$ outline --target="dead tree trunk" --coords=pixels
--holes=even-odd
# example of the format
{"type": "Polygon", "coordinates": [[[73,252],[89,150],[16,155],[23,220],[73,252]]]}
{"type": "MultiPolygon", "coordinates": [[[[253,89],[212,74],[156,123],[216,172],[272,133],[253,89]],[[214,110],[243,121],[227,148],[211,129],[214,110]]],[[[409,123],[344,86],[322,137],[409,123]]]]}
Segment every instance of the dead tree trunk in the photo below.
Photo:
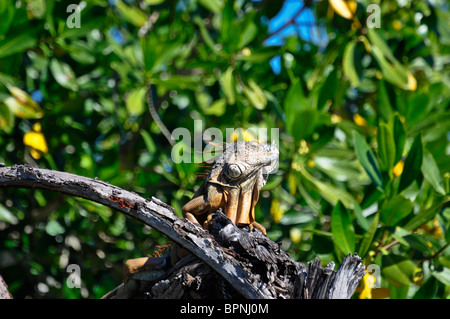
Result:
{"type": "Polygon", "coordinates": [[[0,274],[0,299],[11,299],[13,298],[9,291],[8,292],[8,287],[6,283],[0,274]]]}
{"type": "MultiPolygon", "coordinates": [[[[119,211],[148,225],[188,250],[191,254],[183,259],[165,273],[163,277],[148,283],[137,297],[148,298],[234,298],[267,299],[277,298],[326,299],[345,299],[350,298],[364,274],[364,268],[358,255],[347,256],[336,271],[332,262],[323,269],[318,259],[305,265],[294,261],[274,242],[257,230],[240,229],[220,211],[214,214],[212,227],[209,232],[194,224],[175,215],[173,208],[155,198],[145,199],[136,194],[101,181],[68,173],[36,168],[26,165],[17,165],[6,167],[0,165],[0,187],[35,188],[54,191],[91,200],[102,204],[119,211]]],[[[115,297],[114,291],[105,297],[115,297]]]]}

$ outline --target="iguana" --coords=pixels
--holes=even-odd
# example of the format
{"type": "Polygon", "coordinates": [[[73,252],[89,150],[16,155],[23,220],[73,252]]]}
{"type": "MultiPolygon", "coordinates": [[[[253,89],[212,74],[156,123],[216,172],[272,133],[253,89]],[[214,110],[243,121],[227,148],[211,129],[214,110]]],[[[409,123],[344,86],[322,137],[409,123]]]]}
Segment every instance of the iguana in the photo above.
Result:
{"type": "MultiPolygon", "coordinates": [[[[201,186],[195,193],[193,198],[183,206],[182,211],[183,216],[192,222],[199,224],[208,229],[211,215],[221,207],[225,215],[238,226],[247,226],[251,229],[255,228],[266,234],[265,228],[255,221],[255,206],[259,198],[260,190],[268,180],[269,174],[277,168],[279,152],[275,144],[266,144],[253,141],[245,142],[223,143],[223,150],[222,154],[213,159],[214,164],[201,186]]],[[[169,255],[172,264],[181,257],[187,253],[184,249],[180,249],[177,245],[173,245],[169,254],[165,257],[156,258],[152,257],[128,260],[124,267],[124,281],[126,288],[130,290],[129,279],[150,280],[159,277],[168,263],[169,255]]]]}
{"type": "Polygon", "coordinates": [[[259,197],[260,190],[267,180],[269,175],[277,166],[279,152],[275,145],[264,144],[253,141],[248,142],[224,143],[223,153],[215,159],[215,163],[202,185],[196,192],[193,198],[182,209],[183,216],[195,223],[203,223],[204,229],[208,227],[209,218],[220,206],[224,211],[225,215],[229,218],[238,226],[247,225],[251,228],[255,227],[265,233],[265,228],[255,221],[254,209],[259,197]]]}

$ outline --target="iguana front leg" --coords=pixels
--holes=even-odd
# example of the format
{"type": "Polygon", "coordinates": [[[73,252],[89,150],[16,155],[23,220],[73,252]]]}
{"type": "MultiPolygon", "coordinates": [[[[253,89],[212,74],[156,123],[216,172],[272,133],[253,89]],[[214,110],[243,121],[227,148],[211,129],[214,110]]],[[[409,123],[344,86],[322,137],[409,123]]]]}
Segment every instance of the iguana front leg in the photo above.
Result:
{"type": "Polygon", "coordinates": [[[225,215],[233,221],[237,225],[247,225],[251,228],[255,227],[265,234],[266,234],[265,228],[255,221],[254,209],[259,197],[259,190],[257,187],[249,188],[244,190],[239,187],[225,189],[220,184],[210,183],[204,189],[204,193],[194,198],[182,207],[182,212],[184,217],[194,223],[200,224],[205,229],[209,229],[210,216],[220,208],[224,210],[225,215]]]}
{"type": "Polygon", "coordinates": [[[192,222],[200,224],[205,228],[207,228],[207,224],[209,221],[209,216],[216,211],[221,207],[225,207],[225,197],[220,185],[210,184],[205,187],[205,193],[195,197],[183,206],[182,211],[183,216],[192,222]]]}

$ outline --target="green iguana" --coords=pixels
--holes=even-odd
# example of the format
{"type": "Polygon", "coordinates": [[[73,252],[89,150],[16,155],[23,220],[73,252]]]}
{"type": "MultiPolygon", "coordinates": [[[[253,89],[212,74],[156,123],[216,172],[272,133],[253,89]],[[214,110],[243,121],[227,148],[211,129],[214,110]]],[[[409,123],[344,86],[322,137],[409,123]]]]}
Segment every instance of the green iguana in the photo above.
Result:
{"type": "MultiPolygon", "coordinates": [[[[214,164],[200,188],[195,192],[194,196],[182,209],[183,216],[192,222],[199,224],[208,229],[211,215],[221,208],[227,217],[238,226],[246,226],[259,229],[262,233],[266,234],[265,228],[255,221],[255,206],[259,198],[260,190],[268,180],[269,174],[277,168],[279,152],[275,144],[265,144],[254,141],[244,142],[224,143],[222,154],[213,159],[214,164]]],[[[143,280],[150,280],[160,276],[169,262],[167,258],[171,256],[170,263],[175,264],[180,258],[189,253],[184,249],[180,248],[176,245],[172,245],[171,252],[164,257],[147,257],[129,260],[124,265],[124,284],[127,291],[133,290],[130,286],[130,279],[143,280]]],[[[127,296],[131,295],[127,292],[127,296]]]]}
{"type": "Polygon", "coordinates": [[[254,209],[259,197],[260,190],[266,182],[270,173],[275,169],[278,163],[278,151],[277,146],[250,141],[248,142],[224,143],[223,153],[215,160],[215,164],[202,185],[196,192],[193,198],[182,209],[183,216],[193,222],[202,223],[205,229],[209,221],[209,216],[221,207],[227,217],[231,219],[237,226],[249,225],[250,228],[255,227],[265,233],[265,228],[255,221],[254,209]]]}

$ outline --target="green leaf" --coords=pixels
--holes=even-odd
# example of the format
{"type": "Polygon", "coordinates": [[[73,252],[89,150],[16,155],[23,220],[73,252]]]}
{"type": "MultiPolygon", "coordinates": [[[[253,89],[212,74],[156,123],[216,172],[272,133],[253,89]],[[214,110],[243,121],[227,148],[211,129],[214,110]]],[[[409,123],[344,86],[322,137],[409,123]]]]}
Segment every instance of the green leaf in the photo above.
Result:
{"type": "Polygon", "coordinates": [[[298,189],[301,195],[309,207],[317,214],[319,214],[321,210],[321,206],[318,202],[313,199],[310,193],[306,190],[301,181],[299,177],[298,179],[296,175],[295,178],[297,179],[297,183],[298,189]]]}
{"type": "Polygon", "coordinates": [[[384,120],[386,122],[390,121],[393,115],[393,107],[390,99],[389,94],[386,83],[383,79],[379,83],[377,98],[377,100],[379,112],[381,116],[384,120]]]}
{"type": "Polygon", "coordinates": [[[374,56],[381,68],[385,80],[401,88],[404,88],[408,86],[408,76],[405,70],[398,64],[394,66],[389,63],[377,47],[372,47],[373,53],[374,56]]]}
{"type": "Polygon", "coordinates": [[[406,122],[412,126],[417,123],[424,119],[430,109],[426,106],[429,104],[429,96],[425,93],[419,93],[421,94],[410,95],[407,102],[406,107],[405,114],[406,122]]]}
{"type": "Polygon", "coordinates": [[[356,40],[353,40],[348,43],[344,51],[343,58],[343,71],[347,78],[349,78],[350,82],[353,87],[358,87],[360,84],[360,80],[357,72],[355,66],[355,56],[356,40]]]}
{"type": "Polygon", "coordinates": [[[367,219],[363,214],[362,210],[359,204],[354,200],[353,208],[356,219],[356,221],[361,228],[365,231],[368,231],[369,227],[369,224],[367,219]]]}
{"type": "Polygon", "coordinates": [[[391,49],[381,37],[376,30],[372,28],[368,28],[367,33],[369,39],[372,46],[376,46],[385,57],[394,62],[396,59],[392,53],[391,49]]]}
{"type": "Polygon", "coordinates": [[[408,221],[408,223],[403,227],[407,230],[411,231],[416,229],[422,225],[433,219],[439,212],[443,204],[449,201],[450,201],[450,197],[447,197],[435,203],[430,207],[426,209],[422,208],[420,212],[408,221]]]}
{"type": "Polygon", "coordinates": [[[359,251],[359,255],[361,258],[365,257],[365,256],[368,251],[373,240],[375,234],[378,227],[380,213],[376,213],[367,231],[364,235],[364,237],[361,243],[359,251]]]}
{"type": "Polygon", "coordinates": [[[369,147],[363,136],[356,131],[353,131],[353,140],[356,154],[363,167],[369,176],[376,186],[383,188],[383,181],[381,176],[378,162],[372,151],[369,147]]]}
{"type": "Polygon", "coordinates": [[[267,99],[264,93],[257,83],[251,79],[248,82],[248,86],[244,86],[243,88],[243,92],[249,101],[256,109],[261,110],[265,108],[267,104],[267,99]]]}
{"type": "Polygon", "coordinates": [[[193,18],[194,24],[195,22],[198,26],[200,30],[201,35],[203,39],[208,46],[212,51],[218,51],[217,47],[214,41],[209,33],[208,29],[207,29],[203,20],[203,19],[198,16],[196,16],[193,18]]]}
{"type": "Polygon", "coordinates": [[[431,275],[442,283],[446,286],[450,286],[450,269],[445,267],[444,266],[442,271],[433,271],[432,270],[431,275]]]}
{"type": "MultiPolygon", "coordinates": [[[[164,66],[171,62],[173,59],[182,53],[188,48],[182,44],[181,40],[167,41],[164,42],[159,40],[152,32],[144,37],[140,37],[140,43],[143,55],[145,70],[150,72],[155,73],[162,70],[164,66]]],[[[159,75],[154,78],[160,78],[159,75]]],[[[172,75],[176,76],[175,74],[172,75]]]]}
{"type": "Polygon", "coordinates": [[[126,99],[126,107],[128,112],[130,116],[137,116],[141,115],[144,111],[146,107],[144,102],[146,93],[146,88],[144,87],[139,87],[141,88],[136,88],[131,90],[128,95],[126,99]]]}
{"type": "Polygon", "coordinates": [[[441,176],[439,169],[433,156],[427,149],[423,149],[423,159],[421,167],[421,170],[424,177],[433,187],[437,192],[443,195],[446,195],[441,176]]]}
{"type": "Polygon", "coordinates": [[[417,290],[418,291],[414,294],[413,299],[434,299],[438,290],[438,282],[436,278],[432,277],[431,277],[417,290]]]}
{"type": "Polygon", "coordinates": [[[258,32],[258,28],[254,22],[250,20],[250,22],[246,24],[244,28],[240,33],[238,45],[238,48],[242,48],[246,46],[248,44],[255,38],[258,32]]]}
{"type": "Polygon", "coordinates": [[[331,215],[331,231],[334,237],[334,241],[337,246],[344,254],[353,253],[355,249],[355,237],[354,228],[352,222],[351,216],[348,210],[344,207],[340,201],[339,201],[334,208],[331,215]]]}
{"type": "Polygon", "coordinates": [[[318,190],[321,196],[326,200],[333,205],[337,205],[340,200],[344,204],[346,208],[350,209],[354,209],[354,200],[352,196],[344,189],[338,187],[330,183],[326,183],[319,180],[313,176],[303,167],[301,167],[300,172],[303,176],[305,178],[315,186],[318,190]]]}
{"type": "Polygon", "coordinates": [[[234,58],[238,61],[245,61],[250,62],[256,64],[268,62],[269,60],[278,54],[280,54],[280,50],[278,48],[266,47],[268,48],[264,48],[256,50],[252,50],[250,55],[240,54],[236,54],[234,58]]]}
{"type": "Polygon", "coordinates": [[[164,79],[152,78],[152,82],[158,85],[160,85],[166,88],[178,90],[180,89],[183,90],[194,90],[198,89],[198,85],[199,81],[198,76],[188,75],[187,76],[174,74],[169,77],[164,79]]]}
{"type": "Polygon", "coordinates": [[[382,170],[388,172],[392,175],[392,169],[394,165],[396,151],[395,147],[395,143],[392,128],[385,123],[380,123],[378,127],[378,132],[377,136],[378,144],[378,153],[380,160],[380,165],[382,170]]]}
{"type": "Polygon", "coordinates": [[[332,178],[337,181],[347,181],[354,180],[359,178],[361,174],[359,167],[358,162],[344,157],[342,158],[333,155],[327,156],[322,156],[322,154],[326,154],[326,150],[319,150],[314,158],[314,163],[316,167],[325,173],[332,178]]]}
{"type": "Polygon", "coordinates": [[[204,107],[201,103],[200,106],[205,115],[214,115],[219,117],[223,115],[224,114],[226,110],[227,102],[225,98],[224,98],[214,101],[211,105],[205,106],[204,107]]]}
{"type": "Polygon", "coordinates": [[[65,231],[64,227],[57,221],[56,220],[52,220],[48,222],[45,228],[45,230],[49,235],[54,236],[64,233],[65,231]]]}
{"type": "Polygon", "coordinates": [[[55,80],[63,87],[74,91],[78,90],[78,86],[75,74],[70,66],[66,63],[60,61],[56,59],[52,59],[50,63],[50,69],[55,80]]]}
{"type": "Polygon", "coordinates": [[[147,21],[147,19],[145,13],[136,6],[129,6],[125,4],[122,0],[118,0],[120,1],[116,1],[116,6],[123,18],[132,24],[137,27],[141,27],[144,26],[147,21]]]}
{"type": "Polygon", "coordinates": [[[431,255],[433,252],[433,247],[430,247],[430,241],[426,238],[428,237],[421,235],[423,234],[409,234],[403,237],[403,239],[407,242],[407,246],[419,253],[421,253],[425,256],[427,255],[431,255]]]}
{"type": "Polygon", "coordinates": [[[67,50],[70,55],[73,59],[79,63],[86,64],[91,64],[95,63],[95,56],[92,51],[92,49],[87,42],[78,40],[74,40],[70,45],[66,45],[62,40],[60,47],[66,50],[67,50]]]}
{"type": "Polygon", "coordinates": [[[7,107],[4,105],[0,104],[0,131],[4,131],[5,132],[10,133],[13,127],[14,127],[15,119],[14,114],[10,111],[9,107],[7,107]]]}
{"type": "Polygon", "coordinates": [[[0,4],[0,15],[3,19],[0,19],[0,35],[6,34],[10,26],[13,21],[15,12],[15,7],[14,2],[10,1],[1,1],[0,4]]]}
{"type": "Polygon", "coordinates": [[[161,4],[166,0],[143,0],[149,5],[157,5],[161,4]]]}
{"type": "Polygon", "coordinates": [[[423,152],[421,138],[421,134],[418,134],[414,140],[407,157],[405,160],[404,168],[401,177],[398,191],[399,193],[411,184],[419,175],[422,163],[423,152]]]}
{"type": "Polygon", "coordinates": [[[292,131],[292,135],[295,139],[297,141],[310,137],[318,124],[319,120],[319,112],[314,109],[304,110],[299,112],[296,117],[294,121],[292,131]]]}
{"type": "Polygon", "coordinates": [[[414,275],[416,269],[416,265],[409,259],[394,255],[390,254],[391,255],[384,255],[382,258],[382,265],[381,270],[383,275],[387,278],[401,285],[409,285],[413,282],[412,279],[414,275]]]}
{"type": "Polygon", "coordinates": [[[296,135],[293,133],[295,128],[294,123],[299,116],[300,113],[311,108],[308,104],[304,95],[302,87],[300,80],[297,79],[290,87],[286,94],[284,101],[284,108],[286,116],[285,119],[288,132],[294,137],[296,135]]]}
{"type": "Polygon", "coordinates": [[[12,96],[5,98],[4,102],[8,107],[11,112],[18,117],[25,119],[38,119],[43,117],[44,113],[43,111],[36,101],[34,101],[28,93],[18,88],[13,86],[7,85],[8,89],[12,95],[12,96]]]}
{"type": "Polygon", "coordinates": [[[241,29],[240,31],[235,20],[236,18],[236,12],[234,8],[234,1],[226,1],[223,7],[222,14],[221,24],[220,29],[220,37],[219,42],[223,44],[223,50],[228,53],[235,51],[237,48],[236,46],[239,39],[241,29]]]}
{"type": "Polygon", "coordinates": [[[220,13],[224,5],[224,4],[222,0],[198,0],[199,3],[204,7],[210,11],[214,13],[220,13]]]}
{"type": "Polygon", "coordinates": [[[343,95],[339,93],[339,87],[341,79],[340,78],[340,74],[338,77],[338,70],[336,67],[326,78],[322,85],[320,87],[317,94],[317,90],[313,90],[310,94],[314,94],[317,98],[316,106],[317,110],[326,111],[333,105],[340,105],[343,95]]]}
{"type": "Polygon", "coordinates": [[[384,41],[373,28],[368,28],[368,37],[372,45],[371,47],[372,53],[375,58],[380,66],[385,79],[387,81],[403,89],[415,91],[416,90],[417,84],[416,80],[406,67],[403,66],[394,56],[388,45],[384,41]]]}
{"type": "Polygon", "coordinates": [[[4,40],[0,41],[0,59],[17,53],[22,53],[26,50],[33,47],[37,44],[38,39],[34,33],[30,32],[23,32],[15,36],[7,36],[4,40]]]}
{"type": "Polygon", "coordinates": [[[233,74],[233,69],[234,68],[230,67],[221,75],[221,77],[219,81],[223,91],[227,99],[228,104],[231,105],[235,104],[236,99],[235,94],[235,88],[233,74]]]}
{"type": "Polygon", "coordinates": [[[393,118],[393,125],[392,123],[393,131],[393,135],[395,143],[396,150],[395,151],[395,156],[394,163],[396,163],[402,158],[403,154],[404,147],[406,142],[406,131],[404,127],[402,122],[399,117],[397,113],[393,118]]]}
{"type": "Polygon", "coordinates": [[[387,226],[397,226],[398,223],[410,214],[413,210],[413,205],[411,201],[400,195],[397,195],[385,203],[382,208],[380,212],[380,220],[387,226]]]}
{"type": "Polygon", "coordinates": [[[311,212],[311,210],[307,207],[304,211],[292,213],[284,213],[280,222],[281,225],[294,225],[298,224],[307,223],[314,220],[314,218],[315,218],[311,212]]]}
{"type": "Polygon", "coordinates": [[[157,150],[157,148],[151,136],[148,132],[144,130],[140,130],[141,136],[143,137],[144,141],[145,144],[150,154],[156,154],[157,150]]]}
{"type": "Polygon", "coordinates": [[[450,18],[450,14],[447,9],[441,10],[437,7],[432,9],[435,12],[437,20],[437,30],[438,30],[441,43],[445,44],[446,46],[450,45],[450,31],[448,27],[448,22],[450,18]]]}
{"type": "Polygon", "coordinates": [[[0,220],[6,222],[10,224],[15,225],[18,223],[18,218],[13,214],[4,206],[1,203],[0,205],[0,220]]]}

